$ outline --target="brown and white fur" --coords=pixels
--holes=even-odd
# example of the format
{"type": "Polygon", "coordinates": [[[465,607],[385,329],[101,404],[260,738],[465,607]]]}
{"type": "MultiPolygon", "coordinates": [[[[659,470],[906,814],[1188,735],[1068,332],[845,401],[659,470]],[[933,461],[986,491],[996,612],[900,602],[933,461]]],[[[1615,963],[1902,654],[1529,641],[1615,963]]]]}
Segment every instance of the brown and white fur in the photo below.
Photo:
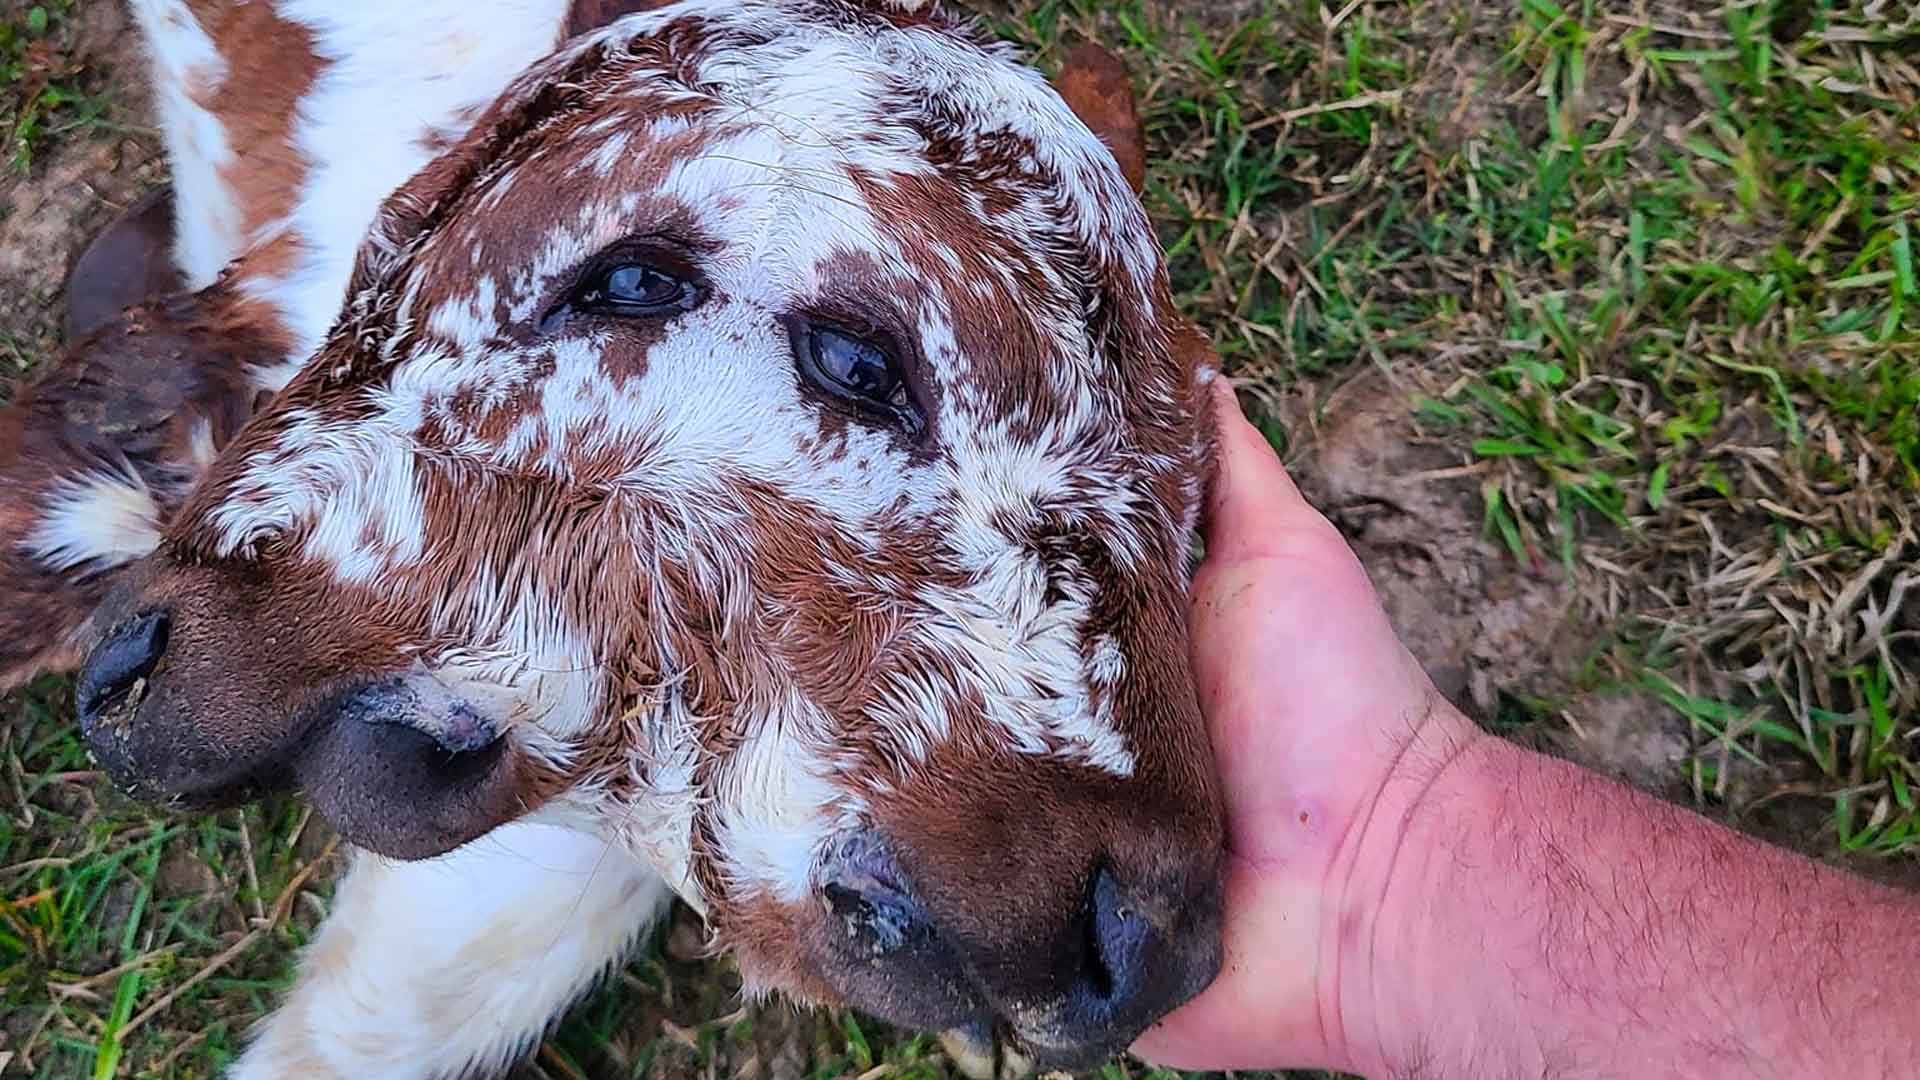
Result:
{"type": "MultiPolygon", "coordinates": [[[[1205,984],[1217,964],[1219,807],[1185,658],[1183,585],[1208,448],[1205,351],[1173,310],[1153,233],[1114,156],[1041,80],[921,5],[823,0],[689,0],[581,34],[561,5],[501,2],[498,20],[463,5],[142,1],[176,173],[179,266],[200,294],[138,309],[79,347],[81,363],[156,341],[218,386],[146,407],[165,478],[117,445],[124,424],[70,433],[106,462],[76,485],[0,455],[7,505],[59,487],[65,501],[12,540],[73,610],[101,605],[11,672],[90,650],[77,690],[89,743],[116,781],[157,800],[208,807],[296,783],[361,852],[287,1002],[236,1066],[236,1076],[442,1076],[494,1070],[520,1053],[677,894],[703,912],[755,991],[858,1006],[905,1025],[1002,1039],[1040,1065],[1097,1061],[1205,984]],[[805,366],[853,340],[902,378],[889,412],[835,398],[805,366]],[[609,267],[643,267],[684,303],[642,317],[603,309],[609,267]]],[[[30,401],[7,414],[25,441],[48,429],[30,401]]],[[[40,399],[78,397],[62,381],[69,357],[40,399]]]]}
{"type": "Polygon", "coordinates": [[[76,663],[87,619],[116,568],[153,548],[160,529],[214,455],[261,400],[284,387],[338,314],[354,258],[382,202],[461,134],[521,70],[569,36],[568,0],[524,0],[490,5],[483,27],[472,4],[442,0],[404,6],[324,0],[128,0],[150,61],[153,94],[174,190],[144,204],[93,245],[74,269],[68,315],[69,354],[16,394],[0,420],[0,690],[76,663]],[[158,265],[149,251],[165,232],[173,259],[158,265]],[[143,302],[129,311],[108,311],[119,300],[143,302]]]}

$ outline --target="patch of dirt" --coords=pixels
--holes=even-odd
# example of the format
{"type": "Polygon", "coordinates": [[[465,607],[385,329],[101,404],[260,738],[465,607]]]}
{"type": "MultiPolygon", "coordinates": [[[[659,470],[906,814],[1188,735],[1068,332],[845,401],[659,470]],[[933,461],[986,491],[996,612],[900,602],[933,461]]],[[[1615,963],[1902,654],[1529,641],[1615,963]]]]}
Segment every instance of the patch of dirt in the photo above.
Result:
{"type": "MultiPolygon", "coordinates": [[[[165,164],[159,137],[150,127],[143,65],[133,27],[122,3],[90,3],[78,8],[73,59],[93,73],[89,85],[114,104],[107,127],[52,136],[40,146],[30,174],[0,171],[0,340],[10,344],[15,363],[37,364],[57,353],[65,274],[71,262],[88,241],[125,208],[165,178],[165,164]]],[[[10,364],[0,367],[0,375],[17,375],[10,364]]]]}
{"type": "MultiPolygon", "coordinates": [[[[1556,566],[1524,567],[1482,533],[1478,471],[1465,465],[1462,449],[1424,439],[1414,428],[1409,401],[1424,388],[1372,368],[1319,399],[1312,383],[1273,403],[1272,415],[1288,427],[1292,448],[1287,463],[1305,495],[1346,534],[1367,569],[1396,628],[1448,698],[1483,724],[1498,720],[1504,699],[1547,702],[1552,719],[1509,732],[1516,740],[1707,814],[1768,841],[1901,888],[1920,888],[1920,864],[1836,850],[1827,797],[1755,799],[1755,791],[1704,806],[1691,788],[1689,762],[1697,751],[1713,756],[1684,718],[1653,696],[1629,691],[1582,689],[1572,679],[1607,636],[1607,628],[1556,566]]],[[[1759,787],[1778,792],[1777,777],[1759,787]]]]}
{"type": "Polygon", "coordinates": [[[1368,571],[1395,627],[1449,700],[1485,724],[1502,719],[1503,702],[1514,699],[1550,702],[1566,725],[1531,725],[1525,738],[1541,748],[1666,796],[1681,795],[1690,742],[1685,722],[1652,698],[1584,693],[1570,681],[1605,634],[1581,618],[1576,596],[1557,565],[1522,566],[1483,533],[1477,469],[1464,463],[1460,450],[1424,439],[1415,431],[1409,403],[1414,387],[1371,368],[1317,401],[1310,387],[1275,406],[1294,437],[1289,464],[1304,492],[1348,537],[1368,571]]]}
{"type": "Polygon", "coordinates": [[[1479,4],[1460,4],[1449,7],[1429,6],[1411,13],[1416,39],[1441,44],[1426,58],[1420,79],[1412,86],[1407,106],[1426,118],[1441,146],[1457,148],[1489,137],[1503,126],[1517,126],[1532,121],[1532,111],[1512,99],[1521,80],[1502,63],[1505,43],[1498,12],[1479,4]],[[1455,29],[1442,32],[1443,23],[1455,29]]]}
{"type": "Polygon", "coordinates": [[[1482,533],[1473,481],[1456,454],[1417,439],[1407,405],[1410,389],[1371,369],[1316,402],[1308,391],[1275,410],[1295,439],[1290,465],[1305,495],[1337,525],[1361,557],[1398,631],[1444,692],[1457,705],[1488,718],[1498,703],[1492,693],[1518,669],[1563,667],[1575,654],[1574,644],[1562,640],[1572,599],[1552,576],[1523,574],[1482,533]]]}
{"type": "Polygon", "coordinates": [[[1562,714],[1568,728],[1551,733],[1551,748],[1565,757],[1643,789],[1677,798],[1686,795],[1685,763],[1693,752],[1689,730],[1664,703],[1647,694],[1629,692],[1586,694],[1562,714]]]}

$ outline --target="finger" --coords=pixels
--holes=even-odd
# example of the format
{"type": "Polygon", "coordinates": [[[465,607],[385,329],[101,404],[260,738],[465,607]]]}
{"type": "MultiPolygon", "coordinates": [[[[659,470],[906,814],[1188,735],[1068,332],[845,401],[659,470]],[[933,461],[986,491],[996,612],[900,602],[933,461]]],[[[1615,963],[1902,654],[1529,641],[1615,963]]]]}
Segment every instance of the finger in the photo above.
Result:
{"type": "Polygon", "coordinates": [[[1227,921],[1223,934],[1223,965],[1214,983],[1201,995],[1145,1032],[1132,1047],[1132,1053],[1151,1064],[1190,1071],[1269,1070],[1277,1068],[1325,1068],[1335,1062],[1314,999],[1319,955],[1317,904],[1313,883],[1303,879],[1289,880],[1236,861],[1229,866],[1225,880],[1227,921]]]}
{"type": "Polygon", "coordinates": [[[1216,502],[1226,494],[1225,489],[1235,484],[1261,484],[1293,501],[1299,501],[1301,496],[1266,436],[1246,417],[1230,380],[1222,376],[1212,383],[1213,401],[1220,438],[1220,482],[1215,489],[1216,502]]]}
{"type": "Polygon", "coordinates": [[[1246,419],[1230,386],[1223,378],[1214,382],[1219,431],[1219,453],[1216,473],[1208,495],[1205,529],[1209,559],[1230,562],[1259,557],[1293,553],[1298,548],[1293,542],[1301,532],[1337,536],[1328,521],[1307,503],[1263,433],[1246,419]]]}

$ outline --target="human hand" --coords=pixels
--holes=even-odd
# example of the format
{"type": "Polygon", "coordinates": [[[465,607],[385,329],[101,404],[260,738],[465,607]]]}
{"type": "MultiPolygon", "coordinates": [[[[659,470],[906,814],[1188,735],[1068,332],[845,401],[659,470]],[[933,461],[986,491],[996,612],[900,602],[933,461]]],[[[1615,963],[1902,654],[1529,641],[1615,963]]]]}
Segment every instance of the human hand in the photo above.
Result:
{"type": "Polygon", "coordinates": [[[1144,1035],[1133,1050],[1147,1061],[1193,1070],[1307,1067],[1354,1069],[1381,1061],[1404,1019],[1375,991],[1372,922],[1401,837],[1404,813],[1443,764],[1480,736],[1442,697],[1394,632],[1358,559],[1332,524],[1305,501],[1261,433],[1246,421],[1224,380],[1219,386],[1222,462],[1208,505],[1207,554],[1193,586],[1192,661],[1227,800],[1226,957],[1221,975],[1206,993],[1144,1035]]]}

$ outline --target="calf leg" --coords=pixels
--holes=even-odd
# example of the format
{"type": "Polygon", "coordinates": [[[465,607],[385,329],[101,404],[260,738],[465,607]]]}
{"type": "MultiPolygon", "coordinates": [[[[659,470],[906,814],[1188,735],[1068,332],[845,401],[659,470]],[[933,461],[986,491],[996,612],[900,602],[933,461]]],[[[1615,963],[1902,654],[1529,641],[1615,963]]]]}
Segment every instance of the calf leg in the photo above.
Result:
{"type": "Polygon", "coordinates": [[[665,909],[672,894],[652,869],[602,838],[562,826],[522,821],[508,826],[438,859],[401,864],[360,851],[337,892],[332,913],[304,957],[294,989],[235,1066],[230,1080],[429,1080],[498,1074],[532,1048],[556,1018],[619,960],[665,909]]]}

